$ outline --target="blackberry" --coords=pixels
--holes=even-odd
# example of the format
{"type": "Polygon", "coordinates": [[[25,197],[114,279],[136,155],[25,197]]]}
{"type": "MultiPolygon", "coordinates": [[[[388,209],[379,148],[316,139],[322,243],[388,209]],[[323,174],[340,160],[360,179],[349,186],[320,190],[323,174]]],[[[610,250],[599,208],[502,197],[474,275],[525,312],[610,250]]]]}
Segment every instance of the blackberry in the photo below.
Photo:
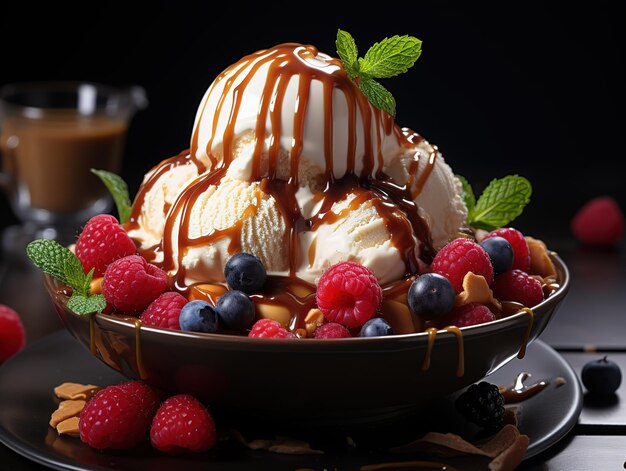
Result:
{"type": "Polygon", "coordinates": [[[485,429],[492,430],[497,430],[501,428],[503,424],[505,411],[504,404],[504,398],[500,392],[498,386],[487,382],[482,381],[476,384],[472,384],[466,391],[459,396],[455,402],[456,409],[469,421],[485,429]]]}

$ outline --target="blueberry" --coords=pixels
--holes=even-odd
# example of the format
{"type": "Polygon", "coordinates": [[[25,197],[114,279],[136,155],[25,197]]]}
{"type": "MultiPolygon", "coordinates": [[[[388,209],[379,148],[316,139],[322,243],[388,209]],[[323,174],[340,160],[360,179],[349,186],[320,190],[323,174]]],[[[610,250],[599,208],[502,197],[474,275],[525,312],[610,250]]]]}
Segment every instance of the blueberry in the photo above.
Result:
{"type": "Polygon", "coordinates": [[[439,317],[451,311],[454,306],[455,298],[455,292],[449,280],[444,276],[434,273],[427,273],[418,277],[411,285],[408,292],[408,304],[412,313],[426,320],[431,320],[439,317]]]}
{"type": "Polygon", "coordinates": [[[590,393],[598,395],[612,395],[620,386],[622,377],[620,368],[616,363],[610,360],[608,360],[606,356],[601,359],[590,361],[584,365],[581,374],[582,381],[584,385],[590,393]]]}
{"type": "Polygon", "coordinates": [[[243,291],[244,293],[251,294],[259,291],[265,283],[266,277],[266,271],[261,261],[254,255],[247,253],[238,253],[229,258],[225,266],[224,273],[227,283],[231,289],[243,291]]]}
{"type": "Polygon", "coordinates": [[[255,305],[245,293],[237,290],[225,292],[219,299],[216,306],[217,314],[219,318],[220,328],[238,332],[242,332],[251,327],[255,319],[255,305]]]}
{"type": "Polygon", "coordinates": [[[359,334],[360,337],[371,337],[393,335],[393,330],[389,324],[382,318],[372,318],[365,323],[362,327],[359,334]]]}
{"type": "Polygon", "coordinates": [[[200,300],[194,300],[184,305],[180,313],[179,322],[181,330],[185,331],[189,331],[209,333],[215,333],[218,329],[218,317],[215,308],[208,302],[200,300]]]}
{"type": "Polygon", "coordinates": [[[514,256],[513,250],[511,244],[505,239],[499,236],[495,236],[484,240],[479,244],[487,253],[489,256],[494,270],[494,274],[497,275],[505,272],[512,268],[514,256]]]}

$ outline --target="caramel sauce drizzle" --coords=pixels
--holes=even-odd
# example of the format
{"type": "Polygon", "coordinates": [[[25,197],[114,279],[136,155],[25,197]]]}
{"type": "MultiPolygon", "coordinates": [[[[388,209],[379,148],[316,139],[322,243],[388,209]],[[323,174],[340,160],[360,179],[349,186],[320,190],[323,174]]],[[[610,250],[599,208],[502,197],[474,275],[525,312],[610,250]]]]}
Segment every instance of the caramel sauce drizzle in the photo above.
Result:
{"type": "Polygon", "coordinates": [[[463,335],[459,327],[453,326],[448,326],[441,330],[453,333],[456,337],[457,343],[457,351],[458,355],[456,375],[458,377],[462,377],[464,374],[464,348],[463,335]]]}
{"type": "Polygon", "coordinates": [[[89,315],[89,323],[90,345],[90,353],[95,356],[97,352],[95,338],[95,313],[93,313],[89,315]]]}
{"type": "Polygon", "coordinates": [[[524,358],[532,329],[534,322],[534,313],[530,308],[524,307],[519,310],[528,313],[528,324],[527,329],[523,338],[517,357],[520,359],[524,358]]]}
{"type": "Polygon", "coordinates": [[[134,322],[135,328],[135,354],[137,366],[137,371],[139,375],[140,379],[145,380],[147,376],[143,362],[141,343],[141,327],[142,323],[140,319],[136,319],[134,322]]]}
{"type": "Polygon", "coordinates": [[[540,381],[529,386],[524,385],[525,381],[533,375],[527,372],[521,372],[516,378],[513,385],[507,388],[501,388],[500,391],[504,398],[506,404],[518,403],[531,397],[543,390],[549,384],[545,381],[540,381]]]}
{"type": "MultiPolygon", "coordinates": [[[[173,288],[184,294],[188,291],[182,260],[190,247],[207,245],[226,237],[230,238],[228,253],[240,251],[241,230],[245,219],[256,212],[258,205],[251,205],[233,226],[193,239],[188,236],[192,209],[196,201],[209,187],[220,183],[234,157],[235,130],[246,89],[261,67],[267,66],[267,77],[260,99],[254,131],[254,144],[251,181],[259,184],[260,198],[272,195],[286,224],[290,279],[296,280],[296,271],[300,261],[299,236],[303,231],[316,230],[320,224],[337,221],[366,201],[374,207],[382,219],[394,245],[405,261],[405,279],[417,273],[419,265],[416,254],[419,243],[419,258],[428,265],[435,255],[428,226],[419,214],[414,199],[426,182],[437,158],[437,147],[433,148],[426,167],[419,176],[415,165],[410,181],[404,186],[398,185],[382,171],[382,133],[395,136],[403,148],[412,148],[424,139],[407,128],[399,128],[391,116],[372,106],[346,73],[338,59],[319,54],[327,65],[318,66],[306,61],[319,55],[317,49],[309,45],[287,43],[246,56],[216,77],[215,83],[224,87],[212,87],[205,98],[196,123],[208,112],[207,106],[211,93],[221,93],[215,106],[212,133],[204,149],[210,160],[210,166],[206,167],[197,157],[199,148],[199,125],[195,127],[189,150],[161,163],[142,186],[135,200],[127,230],[138,228],[138,219],[147,193],[163,174],[175,166],[193,164],[197,166],[199,175],[179,196],[175,202],[163,212],[167,214],[163,238],[159,244],[141,251],[143,255],[154,263],[159,252],[163,254],[161,267],[173,275],[173,288]],[[320,210],[309,219],[303,218],[295,196],[300,184],[298,175],[304,142],[305,121],[313,79],[321,82],[324,102],[324,130],[325,188],[322,192],[320,210]],[[333,93],[342,92],[347,104],[347,155],[333,156],[333,93]],[[281,130],[282,105],[290,79],[295,76],[299,78],[293,130],[281,130]],[[277,178],[278,158],[282,133],[291,131],[294,137],[289,152],[290,164],[288,181],[277,178]],[[330,208],[351,193],[355,196],[346,209],[336,214],[330,208]],[[346,158],[347,168],[344,176],[337,176],[333,164],[335,158],[346,158]],[[363,136],[362,168],[357,170],[357,141],[360,129],[363,136]],[[262,175],[263,146],[269,137],[267,175],[262,175]],[[221,142],[221,156],[218,147],[214,150],[214,138],[221,142]],[[177,256],[173,257],[173,244],[178,244],[177,256]],[[266,135],[266,122],[271,126],[270,136],[266,135]],[[225,125],[219,121],[224,116],[228,117],[225,125]],[[218,131],[220,124],[224,127],[221,137],[218,131]],[[361,124],[357,118],[357,109],[361,117],[361,124]],[[232,96],[230,104],[226,96],[232,96]],[[177,240],[172,239],[177,231],[177,240]]],[[[314,244],[307,254],[309,264],[316,254],[314,244]]],[[[308,311],[299,311],[293,314],[302,318],[308,311]]],[[[298,306],[308,306],[308,301],[298,300],[298,306]]],[[[293,322],[299,326],[302,320],[298,319],[293,322]]],[[[284,299],[291,306],[293,299],[284,299]]]]}
{"type": "Polygon", "coordinates": [[[422,365],[422,370],[427,371],[430,367],[431,359],[432,355],[432,351],[437,334],[438,330],[432,327],[425,330],[428,334],[427,345],[427,349],[422,365]]]}

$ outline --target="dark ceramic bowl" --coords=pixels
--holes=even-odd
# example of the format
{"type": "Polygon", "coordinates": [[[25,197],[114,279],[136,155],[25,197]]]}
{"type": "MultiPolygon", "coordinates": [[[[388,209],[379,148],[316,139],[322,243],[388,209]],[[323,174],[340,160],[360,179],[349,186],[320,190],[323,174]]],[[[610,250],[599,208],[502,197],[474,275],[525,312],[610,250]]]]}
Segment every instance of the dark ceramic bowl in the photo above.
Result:
{"type": "Polygon", "coordinates": [[[264,416],[279,420],[330,424],[384,421],[417,411],[434,398],[449,394],[485,377],[523,353],[526,345],[534,340],[544,329],[569,289],[569,274],[566,266],[556,254],[551,254],[558,272],[560,288],[533,309],[534,316],[523,312],[489,323],[459,329],[455,332],[440,330],[436,334],[420,333],[371,338],[327,339],[260,339],[237,336],[176,331],[136,325],[134,321],[104,314],[82,317],[66,309],[65,287],[52,277],[45,276],[45,285],[61,320],[74,337],[107,365],[132,379],[141,378],[150,384],[167,391],[192,393],[215,407],[255,416],[264,416]]]}

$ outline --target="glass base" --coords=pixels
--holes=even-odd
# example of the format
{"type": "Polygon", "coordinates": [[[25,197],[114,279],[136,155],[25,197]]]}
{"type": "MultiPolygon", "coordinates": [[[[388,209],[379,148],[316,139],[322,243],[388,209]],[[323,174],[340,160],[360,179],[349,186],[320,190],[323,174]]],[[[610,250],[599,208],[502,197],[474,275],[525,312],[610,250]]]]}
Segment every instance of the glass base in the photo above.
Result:
{"type": "Polygon", "coordinates": [[[63,246],[67,246],[76,242],[78,232],[79,228],[72,228],[61,226],[41,226],[31,223],[23,223],[25,224],[6,227],[2,235],[2,258],[5,260],[18,260],[22,261],[27,259],[26,250],[27,245],[32,241],[38,239],[50,239],[55,240],[63,246]]]}

